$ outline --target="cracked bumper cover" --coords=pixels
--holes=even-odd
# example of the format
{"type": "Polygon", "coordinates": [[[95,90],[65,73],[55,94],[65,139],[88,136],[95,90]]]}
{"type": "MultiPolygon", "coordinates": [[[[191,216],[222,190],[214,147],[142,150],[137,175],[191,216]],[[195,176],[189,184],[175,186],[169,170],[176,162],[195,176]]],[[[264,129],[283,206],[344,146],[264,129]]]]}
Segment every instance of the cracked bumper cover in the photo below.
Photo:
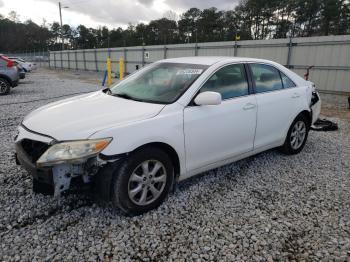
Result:
{"type": "Polygon", "coordinates": [[[16,143],[15,147],[16,149],[16,162],[17,162],[35,179],[43,183],[50,184],[48,185],[53,185],[53,176],[52,169],[50,168],[39,168],[33,163],[31,161],[28,157],[20,144],[21,143],[16,143]]]}
{"type": "Polygon", "coordinates": [[[99,165],[105,162],[103,160],[99,161],[97,157],[93,157],[80,164],[70,164],[66,163],[44,167],[39,167],[36,163],[37,159],[44,153],[55,140],[52,138],[32,131],[21,125],[18,129],[18,134],[15,139],[15,145],[16,155],[15,153],[16,162],[22,166],[33,178],[39,182],[53,186],[55,196],[59,196],[61,192],[69,189],[71,180],[72,178],[81,176],[84,182],[86,183],[90,182],[90,177],[96,173],[99,165]],[[41,145],[46,145],[37,153],[37,148],[41,145]],[[27,139],[30,145],[28,149],[25,143],[27,139]]]}

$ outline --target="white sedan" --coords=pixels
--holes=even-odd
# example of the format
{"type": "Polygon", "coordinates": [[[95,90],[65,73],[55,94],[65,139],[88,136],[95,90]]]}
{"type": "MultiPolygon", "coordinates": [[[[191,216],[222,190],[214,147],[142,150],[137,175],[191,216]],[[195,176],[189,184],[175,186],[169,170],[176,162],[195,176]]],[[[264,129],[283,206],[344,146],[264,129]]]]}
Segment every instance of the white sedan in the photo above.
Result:
{"type": "Polygon", "coordinates": [[[305,80],[283,66],[272,61],[248,58],[224,57],[185,57],[158,61],[133,74],[126,79],[108,89],[78,96],[49,104],[30,113],[19,126],[16,141],[16,159],[33,177],[33,188],[35,192],[48,193],[58,196],[78,180],[89,183],[99,198],[113,201],[114,205],[128,214],[140,214],[160,205],[177,182],[203,172],[250,156],[269,149],[279,147],[285,154],[295,154],[300,152],[305,145],[310,127],[318,117],[320,110],[320,100],[313,83],[305,80]]]}
{"type": "Polygon", "coordinates": [[[36,64],[31,62],[28,62],[21,58],[17,57],[10,57],[8,58],[16,62],[22,66],[24,68],[25,72],[31,72],[33,70],[37,69],[36,64]]]}

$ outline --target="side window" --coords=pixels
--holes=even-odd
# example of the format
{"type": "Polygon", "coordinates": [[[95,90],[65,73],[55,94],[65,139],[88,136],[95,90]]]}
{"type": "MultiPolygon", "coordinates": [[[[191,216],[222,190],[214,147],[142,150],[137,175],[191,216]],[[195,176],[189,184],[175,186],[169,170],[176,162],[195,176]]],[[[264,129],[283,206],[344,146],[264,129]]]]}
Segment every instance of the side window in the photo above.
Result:
{"type": "Polygon", "coordinates": [[[243,64],[233,64],[235,65],[230,65],[220,69],[216,72],[210,78],[201,88],[200,92],[208,91],[212,91],[217,92],[221,94],[223,100],[241,96],[248,95],[249,93],[248,85],[243,64]]]}
{"type": "Polygon", "coordinates": [[[256,93],[259,93],[272,91],[276,90],[283,89],[283,86],[279,71],[275,68],[274,67],[262,64],[250,64],[253,75],[253,76],[255,83],[256,93]]]}
{"type": "Polygon", "coordinates": [[[283,84],[283,87],[286,88],[296,87],[295,83],[288,77],[284,74],[285,73],[280,72],[283,84]]]}

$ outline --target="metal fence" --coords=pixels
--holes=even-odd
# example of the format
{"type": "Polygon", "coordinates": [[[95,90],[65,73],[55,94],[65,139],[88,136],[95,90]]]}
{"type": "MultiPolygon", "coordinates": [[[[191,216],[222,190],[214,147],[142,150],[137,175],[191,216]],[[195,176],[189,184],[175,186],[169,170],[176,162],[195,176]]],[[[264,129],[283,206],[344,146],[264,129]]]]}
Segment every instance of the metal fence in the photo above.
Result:
{"type": "Polygon", "coordinates": [[[40,50],[34,50],[32,51],[26,51],[13,53],[9,52],[4,52],[3,54],[9,57],[19,57],[26,60],[26,61],[35,62],[40,67],[48,67],[49,65],[49,53],[48,51],[40,50]]]}
{"type": "Polygon", "coordinates": [[[119,67],[118,68],[119,59],[123,58],[125,62],[125,71],[130,73],[136,70],[136,66],[140,67],[164,58],[171,58],[189,56],[233,56],[262,58],[272,60],[284,65],[302,76],[305,74],[306,70],[309,66],[314,66],[310,72],[310,80],[316,83],[319,90],[324,92],[350,94],[350,35],[343,35],[341,36],[331,36],[265,40],[254,40],[234,42],[235,41],[199,43],[156,46],[143,46],[120,48],[90,49],[78,50],[56,51],[49,53],[49,64],[50,68],[54,68],[95,71],[104,71],[106,68],[106,61],[107,57],[111,57],[113,71],[118,73],[119,67]]]}

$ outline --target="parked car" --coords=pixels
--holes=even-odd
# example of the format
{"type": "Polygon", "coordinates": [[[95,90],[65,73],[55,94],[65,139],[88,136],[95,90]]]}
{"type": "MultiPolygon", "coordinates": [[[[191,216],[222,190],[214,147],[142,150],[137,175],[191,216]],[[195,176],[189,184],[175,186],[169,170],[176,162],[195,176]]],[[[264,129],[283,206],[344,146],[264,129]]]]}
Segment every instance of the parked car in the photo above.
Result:
{"type": "Polygon", "coordinates": [[[31,71],[36,69],[36,64],[32,62],[28,62],[21,58],[17,57],[10,57],[8,58],[16,62],[22,66],[24,68],[25,72],[31,72],[31,71]]]}
{"type": "Polygon", "coordinates": [[[25,79],[26,73],[25,69],[19,64],[16,62],[15,61],[15,65],[16,65],[18,69],[19,77],[21,79],[25,79]]]}
{"type": "Polygon", "coordinates": [[[13,61],[9,59],[5,56],[1,54],[0,55],[0,95],[5,95],[9,93],[12,86],[13,87],[14,87],[18,85],[19,77],[19,72],[17,67],[13,61]]]}
{"type": "Polygon", "coordinates": [[[69,188],[73,181],[79,179],[86,183],[91,183],[97,195],[112,202],[127,214],[140,214],[160,205],[177,182],[203,172],[276,147],[286,154],[297,154],[302,150],[306,142],[310,127],[318,117],[320,110],[320,100],[313,83],[305,80],[283,66],[272,61],[248,58],[218,57],[189,57],[163,60],[154,63],[138,71],[109,89],[82,95],[46,105],[28,114],[18,129],[18,135],[15,140],[18,161],[33,177],[33,188],[35,192],[50,192],[57,196],[69,188]]]}

